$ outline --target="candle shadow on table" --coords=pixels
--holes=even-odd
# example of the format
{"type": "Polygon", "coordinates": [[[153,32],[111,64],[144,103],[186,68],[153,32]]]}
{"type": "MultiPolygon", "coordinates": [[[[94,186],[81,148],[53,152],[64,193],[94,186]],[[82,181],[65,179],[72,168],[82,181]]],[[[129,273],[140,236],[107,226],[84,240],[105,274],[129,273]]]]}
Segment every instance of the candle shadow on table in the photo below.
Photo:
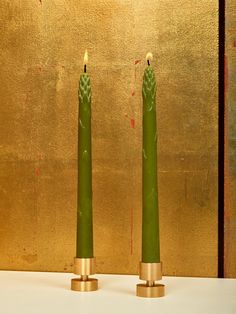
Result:
{"type": "MultiPolygon", "coordinates": [[[[40,287],[60,289],[66,289],[70,288],[70,281],[68,282],[58,282],[58,279],[49,278],[45,278],[45,274],[44,272],[41,278],[40,273],[37,273],[37,276],[33,277],[30,277],[30,271],[24,278],[24,283],[26,286],[29,285],[34,287],[40,287]]],[[[14,284],[14,281],[18,282],[19,280],[18,278],[14,278],[12,281],[12,284],[14,284]]]]}
{"type": "Polygon", "coordinates": [[[180,294],[184,294],[188,291],[189,287],[189,282],[188,284],[189,278],[187,277],[178,277],[172,276],[170,282],[168,279],[164,279],[164,280],[159,282],[160,284],[164,284],[165,286],[165,296],[169,296],[172,295],[176,296],[180,294]],[[176,277],[176,281],[175,279],[176,277]]]}
{"type": "Polygon", "coordinates": [[[126,288],[116,287],[108,285],[106,290],[103,285],[103,287],[100,287],[105,291],[107,291],[119,294],[126,295],[130,295],[135,296],[135,291],[136,287],[134,287],[134,290],[126,288]]]}
{"type": "Polygon", "coordinates": [[[48,278],[47,279],[43,278],[41,279],[39,279],[35,281],[35,284],[39,286],[40,284],[40,286],[44,286],[48,288],[50,287],[51,288],[69,290],[70,288],[70,281],[68,282],[63,283],[59,282],[55,279],[55,280],[48,278]]]}
{"type": "Polygon", "coordinates": [[[106,291],[107,291],[118,294],[126,295],[130,295],[135,296],[136,286],[133,287],[133,289],[125,286],[125,282],[123,286],[123,287],[118,286],[115,284],[115,280],[114,278],[114,282],[111,283],[110,280],[108,281],[107,282],[105,278],[99,280],[99,289],[106,291]]]}

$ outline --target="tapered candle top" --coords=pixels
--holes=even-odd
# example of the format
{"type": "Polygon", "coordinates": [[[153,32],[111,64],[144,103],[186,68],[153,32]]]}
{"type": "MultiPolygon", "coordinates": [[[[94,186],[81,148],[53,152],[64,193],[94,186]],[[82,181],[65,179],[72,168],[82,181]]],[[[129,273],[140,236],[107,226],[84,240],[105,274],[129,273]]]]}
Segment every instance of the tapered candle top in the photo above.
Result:
{"type": "Polygon", "coordinates": [[[153,54],[150,52],[148,52],[146,56],[146,58],[148,65],[150,65],[150,61],[153,60],[153,54]]]}
{"type": "Polygon", "coordinates": [[[84,73],[86,73],[86,68],[88,61],[88,55],[87,48],[84,55],[84,73]]]}

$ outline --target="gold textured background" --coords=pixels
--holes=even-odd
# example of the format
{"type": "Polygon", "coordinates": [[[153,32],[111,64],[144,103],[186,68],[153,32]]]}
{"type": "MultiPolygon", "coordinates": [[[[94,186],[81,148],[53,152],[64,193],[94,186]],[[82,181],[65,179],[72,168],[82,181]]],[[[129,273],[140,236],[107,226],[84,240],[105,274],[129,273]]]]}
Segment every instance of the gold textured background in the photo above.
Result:
{"type": "Polygon", "coordinates": [[[225,216],[225,263],[224,268],[226,277],[231,277],[236,278],[236,192],[236,126],[236,89],[235,91],[236,81],[235,75],[236,71],[236,2],[232,0],[226,0],[226,32],[225,67],[226,71],[225,72],[225,98],[226,108],[225,123],[226,129],[225,154],[226,163],[225,165],[226,173],[225,180],[226,186],[225,216]]]}
{"type": "Polygon", "coordinates": [[[88,49],[90,60],[88,70],[91,75],[93,91],[93,132],[94,218],[95,251],[99,272],[114,273],[136,273],[140,257],[141,221],[141,88],[145,54],[149,50],[153,52],[158,86],[159,184],[162,260],[164,264],[164,273],[171,275],[204,276],[217,276],[217,82],[218,2],[214,0],[161,0],[157,1],[107,0],[96,1],[58,0],[0,0],[1,59],[0,86],[1,108],[0,129],[0,269],[72,271],[72,261],[75,254],[76,198],[77,94],[78,81],[82,68],[84,50],[88,49]]]}

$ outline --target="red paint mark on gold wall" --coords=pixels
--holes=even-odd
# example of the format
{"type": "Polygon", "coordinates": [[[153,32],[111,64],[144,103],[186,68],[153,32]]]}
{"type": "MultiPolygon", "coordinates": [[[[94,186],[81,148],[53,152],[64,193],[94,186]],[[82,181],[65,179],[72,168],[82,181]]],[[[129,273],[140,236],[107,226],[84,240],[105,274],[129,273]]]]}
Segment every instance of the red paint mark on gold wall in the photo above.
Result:
{"type": "Polygon", "coordinates": [[[135,119],[131,118],[133,119],[130,119],[130,122],[131,128],[135,128],[135,119]]]}
{"type": "Polygon", "coordinates": [[[35,171],[35,175],[38,176],[40,175],[40,171],[38,167],[35,171]]]}

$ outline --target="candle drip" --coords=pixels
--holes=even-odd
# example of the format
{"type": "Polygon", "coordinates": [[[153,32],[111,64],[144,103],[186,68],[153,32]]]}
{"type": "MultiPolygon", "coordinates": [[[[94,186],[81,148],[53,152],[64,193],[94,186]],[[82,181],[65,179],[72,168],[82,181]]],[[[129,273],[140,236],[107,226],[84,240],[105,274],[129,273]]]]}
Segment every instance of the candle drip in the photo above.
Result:
{"type": "Polygon", "coordinates": [[[81,128],[85,129],[85,127],[82,122],[80,118],[79,121],[81,128]]]}
{"type": "Polygon", "coordinates": [[[146,160],[147,158],[147,156],[145,150],[143,148],[143,156],[146,160]]]}

